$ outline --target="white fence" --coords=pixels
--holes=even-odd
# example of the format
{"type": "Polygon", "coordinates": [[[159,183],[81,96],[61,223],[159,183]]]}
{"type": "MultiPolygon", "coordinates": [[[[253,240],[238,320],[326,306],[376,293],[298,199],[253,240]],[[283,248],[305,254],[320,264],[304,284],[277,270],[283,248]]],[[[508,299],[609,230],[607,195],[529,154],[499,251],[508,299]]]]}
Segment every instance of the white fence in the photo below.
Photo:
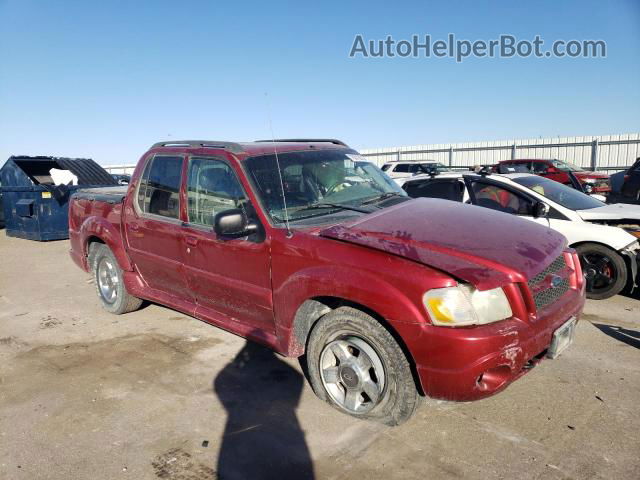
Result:
{"type": "MultiPolygon", "coordinates": [[[[387,161],[408,160],[435,160],[452,167],[467,168],[476,165],[494,164],[500,161],[515,158],[538,158],[563,160],[591,170],[620,171],[631,165],[640,154],[640,133],[618,135],[574,137],[562,137],[538,139],[530,139],[449,144],[438,144],[368,149],[361,150],[362,154],[380,166],[387,161]]],[[[133,173],[136,164],[125,164],[121,165],[107,165],[103,167],[111,173],[133,173]]]]}
{"type": "Polygon", "coordinates": [[[620,171],[631,165],[640,155],[640,133],[615,135],[579,137],[565,137],[496,141],[450,144],[437,144],[369,149],[360,150],[362,154],[378,165],[391,161],[406,160],[435,160],[452,167],[467,168],[471,166],[494,164],[502,160],[522,158],[560,159],[591,170],[620,171]]]}
{"type": "Polygon", "coordinates": [[[103,165],[103,168],[112,174],[127,174],[131,175],[136,167],[136,164],[125,164],[121,165],[103,165]]]}

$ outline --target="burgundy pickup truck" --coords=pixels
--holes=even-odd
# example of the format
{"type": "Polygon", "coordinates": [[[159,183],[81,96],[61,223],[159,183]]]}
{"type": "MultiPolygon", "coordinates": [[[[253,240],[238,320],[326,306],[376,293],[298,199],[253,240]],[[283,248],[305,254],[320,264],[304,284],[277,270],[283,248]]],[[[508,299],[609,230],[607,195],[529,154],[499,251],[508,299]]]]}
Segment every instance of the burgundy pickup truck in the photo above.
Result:
{"type": "Polygon", "coordinates": [[[304,356],[313,390],[321,398],[345,413],[390,424],[402,423],[415,411],[420,395],[459,401],[477,400],[500,391],[546,357],[556,357],[570,342],[586,296],[578,258],[560,234],[528,221],[487,209],[435,199],[410,199],[391,179],[353,150],[338,140],[276,140],[245,143],[190,141],[155,144],[141,159],[128,187],[77,192],[70,203],[71,258],[84,270],[93,273],[98,296],[106,310],[119,315],[139,308],[143,299],[159,303],[263,344],[286,356],[304,356]]]}

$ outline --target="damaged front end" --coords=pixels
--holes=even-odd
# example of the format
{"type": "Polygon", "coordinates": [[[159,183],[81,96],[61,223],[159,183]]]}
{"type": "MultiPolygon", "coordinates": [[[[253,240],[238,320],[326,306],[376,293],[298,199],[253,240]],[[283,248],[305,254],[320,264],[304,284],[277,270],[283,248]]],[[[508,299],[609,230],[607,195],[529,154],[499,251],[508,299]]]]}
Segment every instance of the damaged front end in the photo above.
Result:
{"type": "Polygon", "coordinates": [[[636,241],[631,244],[620,251],[624,258],[630,270],[631,274],[631,284],[632,292],[638,285],[638,264],[640,261],[640,243],[636,241]]]}

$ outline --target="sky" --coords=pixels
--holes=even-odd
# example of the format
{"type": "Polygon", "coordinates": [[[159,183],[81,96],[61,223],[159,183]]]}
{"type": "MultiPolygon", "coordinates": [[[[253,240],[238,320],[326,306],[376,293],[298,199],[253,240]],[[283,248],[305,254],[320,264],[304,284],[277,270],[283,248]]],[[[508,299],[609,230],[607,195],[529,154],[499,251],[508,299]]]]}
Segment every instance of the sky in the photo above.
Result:
{"type": "Polygon", "coordinates": [[[132,164],[156,141],[176,139],[206,139],[242,141],[275,137],[338,137],[356,148],[542,137],[628,133],[640,131],[640,1],[533,1],[297,2],[134,1],[0,0],[0,163],[12,154],[90,157],[103,164],[132,164]],[[399,40],[429,34],[433,40],[446,38],[450,32],[460,39],[488,41],[506,33],[529,41],[539,34],[546,46],[558,39],[600,39],[607,42],[607,58],[469,58],[460,63],[448,58],[348,58],[356,34],[375,41],[390,35],[399,40]]]}

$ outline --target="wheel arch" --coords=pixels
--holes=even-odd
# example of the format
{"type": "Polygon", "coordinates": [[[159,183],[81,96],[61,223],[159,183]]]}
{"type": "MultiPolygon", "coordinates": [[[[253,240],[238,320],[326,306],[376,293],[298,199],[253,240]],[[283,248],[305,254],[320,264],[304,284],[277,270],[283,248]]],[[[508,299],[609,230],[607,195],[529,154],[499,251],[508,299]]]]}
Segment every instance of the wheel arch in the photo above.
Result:
{"type": "Polygon", "coordinates": [[[577,247],[584,245],[591,244],[603,247],[608,249],[614,252],[620,256],[624,261],[627,267],[628,275],[631,270],[631,259],[626,255],[625,255],[611,246],[599,241],[590,241],[584,240],[582,241],[578,241],[568,246],[571,248],[577,249],[577,247]]]}
{"type": "Polygon", "coordinates": [[[104,219],[94,217],[90,217],[82,224],[81,231],[82,238],[84,238],[83,247],[83,256],[87,258],[91,244],[96,243],[100,243],[106,245],[113,253],[120,267],[124,271],[133,271],[133,266],[123,246],[123,240],[119,229],[104,219]]]}
{"type": "Polygon", "coordinates": [[[365,305],[345,298],[333,296],[318,296],[306,300],[301,304],[296,312],[294,319],[292,335],[296,340],[295,342],[298,347],[294,353],[297,357],[304,355],[307,349],[308,339],[313,328],[321,318],[330,312],[342,307],[349,307],[363,312],[372,317],[386,329],[392,336],[403,352],[409,363],[413,379],[419,394],[425,396],[418,374],[414,357],[405,341],[396,328],[382,315],[375,310],[365,305]]]}
{"type": "Polygon", "coordinates": [[[612,251],[620,256],[624,262],[627,269],[627,277],[625,287],[628,287],[630,284],[635,287],[635,280],[633,272],[637,270],[637,266],[635,269],[633,263],[633,259],[628,255],[623,253],[609,245],[605,243],[598,241],[588,241],[584,240],[575,242],[568,247],[572,248],[577,249],[577,247],[584,245],[591,244],[606,248],[612,251]]]}

